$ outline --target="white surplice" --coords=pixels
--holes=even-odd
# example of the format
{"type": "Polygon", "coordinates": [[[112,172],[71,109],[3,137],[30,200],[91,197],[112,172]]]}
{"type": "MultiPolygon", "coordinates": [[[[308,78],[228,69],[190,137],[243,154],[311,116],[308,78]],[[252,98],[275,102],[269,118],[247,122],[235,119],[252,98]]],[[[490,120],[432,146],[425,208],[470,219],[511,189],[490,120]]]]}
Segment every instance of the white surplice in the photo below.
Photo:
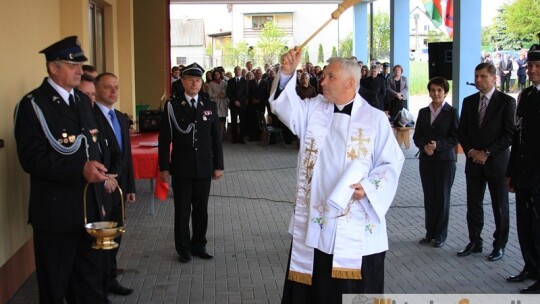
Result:
{"type": "Polygon", "coordinates": [[[290,267],[288,279],[305,284],[311,284],[314,247],[333,256],[332,278],[360,279],[360,273],[362,257],[388,250],[385,215],[389,208],[396,192],[399,177],[404,161],[403,153],[398,145],[386,115],[381,111],[370,106],[363,98],[356,94],[350,116],[342,113],[334,113],[334,104],[327,101],[321,94],[311,99],[300,100],[295,90],[296,74],[291,78],[277,99],[273,97],[281,76],[279,72],[273,84],[270,102],[272,110],[289,129],[300,138],[300,147],[298,159],[295,207],[289,230],[293,236],[290,267]],[[367,195],[358,201],[352,200],[353,189],[349,185],[359,182],[367,195]]]}

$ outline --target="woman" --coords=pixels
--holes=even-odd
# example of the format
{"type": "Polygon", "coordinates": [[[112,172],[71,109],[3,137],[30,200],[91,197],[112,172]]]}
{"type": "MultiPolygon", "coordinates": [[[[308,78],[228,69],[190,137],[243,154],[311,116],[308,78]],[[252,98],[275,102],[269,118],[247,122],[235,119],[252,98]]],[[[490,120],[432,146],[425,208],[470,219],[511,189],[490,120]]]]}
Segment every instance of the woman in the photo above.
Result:
{"type": "Polygon", "coordinates": [[[214,70],[212,73],[212,81],[208,85],[208,92],[210,99],[217,103],[218,115],[220,120],[221,134],[224,139],[225,133],[225,126],[226,118],[228,114],[228,106],[226,90],[227,88],[227,82],[223,78],[222,72],[219,70],[214,70]]]}
{"type": "Polygon", "coordinates": [[[204,82],[202,87],[202,91],[208,93],[208,86],[212,81],[212,71],[210,70],[205,73],[205,82],[204,82]]]}
{"type": "Polygon", "coordinates": [[[312,98],[316,96],[317,94],[316,89],[311,85],[310,84],[310,77],[308,73],[307,72],[303,72],[300,77],[300,84],[296,86],[296,92],[301,99],[312,98]]]}
{"type": "Polygon", "coordinates": [[[361,68],[361,79],[364,79],[368,77],[368,70],[369,70],[367,66],[365,65],[364,64],[361,68]]]}
{"type": "Polygon", "coordinates": [[[458,143],[458,117],[457,110],[444,101],[449,91],[448,81],[442,77],[435,77],[429,81],[427,87],[432,101],[428,107],[423,108],[419,111],[413,138],[415,144],[419,149],[419,168],[424,197],[426,235],[420,239],[420,244],[428,244],[435,239],[434,248],[442,247],[445,243],[447,236],[451,190],[455,176],[456,166],[456,157],[455,148],[458,143]]]}
{"type": "Polygon", "coordinates": [[[407,106],[408,94],[408,85],[407,78],[401,74],[403,74],[403,69],[401,65],[396,65],[393,69],[393,76],[388,78],[387,83],[387,100],[385,106],[385,111],[389,111],[390,120],[393,121],[398,113],[404,108],[408,108],[407,106]]]}

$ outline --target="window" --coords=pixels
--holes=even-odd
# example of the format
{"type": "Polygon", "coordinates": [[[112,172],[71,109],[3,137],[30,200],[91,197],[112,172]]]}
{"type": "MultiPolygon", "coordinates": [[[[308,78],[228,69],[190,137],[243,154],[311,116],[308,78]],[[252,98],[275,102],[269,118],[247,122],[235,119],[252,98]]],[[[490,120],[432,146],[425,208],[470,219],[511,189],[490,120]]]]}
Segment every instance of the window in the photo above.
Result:
{"type": "Polygon", "coordinates": [[[187,58],[185,57],[176,57],[176,64],[179,65],[186,65],[187,63],[187,58]]]}
{"type": "Polygon", "coordinates": [[[252,16],[252,29],[261,29],[263,28],[265,23],[268,22],[273,22],[273,16],[252,16]]]}
{"type": "Polygon", "coordinates": [[[95,2],[89,1],[89,22],[90,44],[89,52],[88,56],[89,60],[89,64],[93,65],[99,73],[106,71],[105,64],[105,47],[104,24],[104,8],[99,6],[95,2]]]}

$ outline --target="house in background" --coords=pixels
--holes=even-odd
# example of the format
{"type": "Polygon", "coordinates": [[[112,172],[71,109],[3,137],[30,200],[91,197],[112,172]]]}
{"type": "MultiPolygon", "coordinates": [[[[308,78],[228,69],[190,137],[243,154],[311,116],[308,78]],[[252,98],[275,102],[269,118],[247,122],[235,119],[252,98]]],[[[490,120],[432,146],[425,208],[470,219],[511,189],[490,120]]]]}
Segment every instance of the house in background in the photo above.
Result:
{"type": "Polygon", "coordinates": [[[209,58],[205,57],[206,39],[204,20],[200,19],[170,19],[171,62],[171,66],[188,65],[194,62],[197,62],[206,67],[210,66],[209,58]]]}
{"type": "Polygon", "coordinates": [[[446,34],[445,30],[442,30],[443,27],[445,29],[444,25],[438,28],[437,29],[423,7],[421,8],[417,6],[411,10],[409,15],[410,23],[410,34],[409,38],[410,52],[410,56],[411,60],[428,61],[428,36],[430,31],[439,33],[446,34]]]}
{"type": "Polygon", "coordinates": [[[223,66],[224,64],[223,55],[224,57],[224,45],[231,42],[231,31],[221,32],[207,35],[210,39],[210,44],[212,52],[210,58],[211,64],[207,67],[212,67],[223,66]]]}

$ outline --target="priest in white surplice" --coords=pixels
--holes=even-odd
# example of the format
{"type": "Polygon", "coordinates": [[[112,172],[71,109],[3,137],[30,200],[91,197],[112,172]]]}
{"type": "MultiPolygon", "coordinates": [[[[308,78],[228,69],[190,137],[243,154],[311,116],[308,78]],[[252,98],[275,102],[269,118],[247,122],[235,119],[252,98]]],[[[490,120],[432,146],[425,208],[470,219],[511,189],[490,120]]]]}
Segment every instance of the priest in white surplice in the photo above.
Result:
{"type": "Polygon", "coordinates": [[[297,174],[297,182],[294,212],[289,229],[293,237],[292,246],[282,303],[341,303],[341,295],[347,293],[384,293],[384,259],[388,244],[385,217],[395,194],[404,159],[403,153],[397,143],[386,115],[381,111],[372,107],[357,94],[361,72],[355,60],[336,58],[330,59],[322,81],[323,94],[311,99],[301,100],[295,92],[296,68],[301,58],[301,51],[292,50],[282,55],[280,72],[272,87],[270,104],[272,110],[279,118],[300,140],[297,174]]]}

